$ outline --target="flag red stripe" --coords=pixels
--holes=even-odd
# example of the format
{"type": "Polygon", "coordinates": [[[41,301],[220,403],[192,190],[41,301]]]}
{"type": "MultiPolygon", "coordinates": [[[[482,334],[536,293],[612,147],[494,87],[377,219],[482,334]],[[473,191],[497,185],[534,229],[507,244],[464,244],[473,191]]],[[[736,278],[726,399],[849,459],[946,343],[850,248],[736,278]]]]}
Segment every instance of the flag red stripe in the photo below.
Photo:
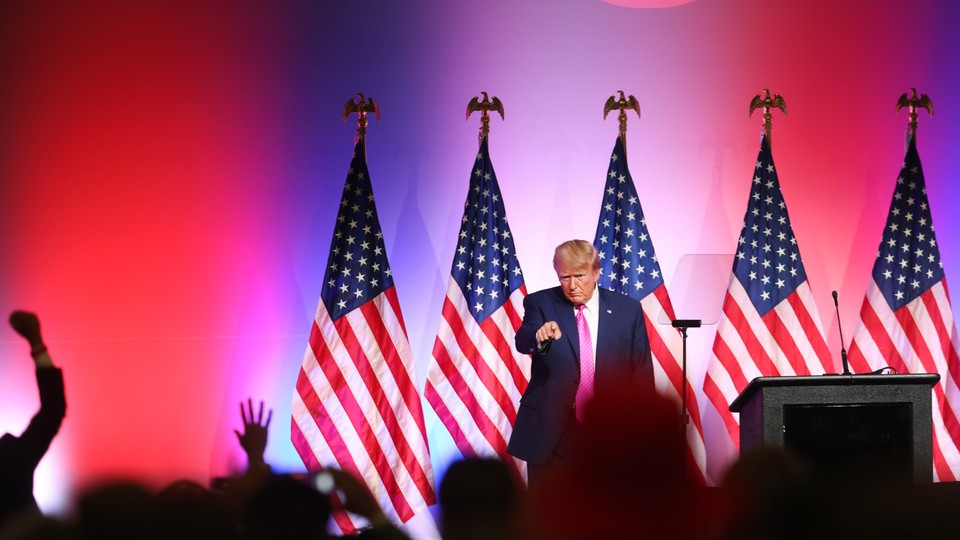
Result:
{"type": "MultiPolygon", "coordinates": [[[[909,372],[899,350],[894,345],[883,321],[873,307],[870,301],[870,290],[861,307],[860,315],[861,323],[868,333],[870,338],[878,349],[881,356],[885,361],[885,363],[901,373],[909,372]]],[[[861,361],[859,355],[863,352],[857,347],[855,351],[852,347],[848,360],[856,372],[868,372],[874,369],[864,357],[861,361]]],[[[880,301],[885,301],[881,297],[880,301]]]]}
{"type": "MultiPolygon", "coordinates": [[[[382,292],[388,301],[391,309],[399,325],[402,332],[402,339],[407,342],[409,341],[407,332],[400,307],[396,289],[396,287],[392,286],[382,292]]],[[[369,302],[365,305],[368,305],[372,302],[369,302]]]]}
{"type": "Polygon", "coordinates": [[[806,376],[810,375],[804,359],[799,349],[793,336],[784,323],[777,310],[773,309],[761,318],[771,336],[777,344],[785,360],[791,365],[792,369],[796,375],[806,376]]]}
{"type": "Polygon", "coordinates": [[[685,449],[688,458],[696,467],[698,479],[702,484],[706,484],[706,459],[702,423],[697,397],[689,378],[689,368],[685,378],[683,370],[683,342],[679,329],[656,324],[653,318],[655,314],[647,311],[656,311],[659,307],[670,320],[675,319],[674,311],[665,285],[661,284],[652,291],[653,301],[649,308],[641,301],[644,308],[646,326],[651,349],[655,360],[661,368],[671,386],[680,400],[685,385],[686,389],[686,411],[691,421],[692,431],[689,424],[686,428],[687,443],[685,449]]]}
{"type": "MultiPolygon", "coordinates": [[[[463,404],[464,408],[469,414],[480,433],[488,442],[498,455],[505,453],[507,444],[503,435],[489,417],[469,385],[455,365],[442,341],[438,338],[435,342],[433,356],[436,360],[435,367],[440,369],[450,385],[463,404]]],[[[515,417],[509,421],[512,425],[515,417]]]]}
{"type": "MultiPolygon", "coordinates": [[[[374,300],[363,304],[359,309],[365,320],[372,336],[376,339],[378,348],[383,356],[384,363],[390,371],[393,381],[396,385],[397,392],[403,399],[407,409],[417,417],[423,416],[418,392],[414,382],[410,377],[395,345],[374,300]]],[[[395,442],[400,438],[406,446],[401,450],[407,459],[417,462],[414,454],[407,443],[392,405],[378,383],[372,365],[366,365],[361,373],[363,379],[372,395],[377,395],[379,408],[385,415],[390,414],[390,432],[395,442]]],[[[426,478],[422,470],[414,476],[412,472],[420,468],[417,464],[416,468],[407,467],[415,478],[426,478]]],[[[426,439],[425,427],[421,425],[418,429],[422,438],[426,439]]],[[[384,292],[389,298],[394,291],[396,289],[392,287],[384,292]]]]}
{"type": "Polygon", "coordinates": [[[682,369],[678,362],[680,359],[674,358],[672,353],[660,334],[656,325],[649,317],[645,317],[645,325],[652,354],[658,362],[666,375],[671,387],[680,395],[682,388],[682,369]],[[660,359],[670,359],[675,361],[660,361],[660,359]]]}
{"type": "MultiPolygon", "coordinates": [[[[723,304],[723,312],[730,324],[740,337],[747,352],[748,358],[743,359],[754,364],[759,372],[765,375],[775,376],[780,375],[780,371],[767,353],[748,318],[740,307],[733,295],[728,295],[723,304]]],[[[740,392],[749,382],[741,372],[741,376],[734,380],[737,386],[737,391],[740,392]]],[[[729,360],[740,370],[740,360],[733,355],[730,349],[729,360]]],[[[724,362],[724,367],[729,368],[728,364],[724,362]]]]}
{"type": "Polygon", "coordinates": [[[291,417],[291,441],[301,457],[308,472],[314,473],[324,469],[316,458],[312,449],[302,432],[295,418],[291,417]]]}
{"type": "MultiPolygon", "coordinates": [[[[901,309],[893,312],[893,314],[911,345],[912,349],[920,364],[927,373],[938,373],[937,367],[935,361],[931,352],[923,338],[924,331],[918,326],[916,321],[908,310],[901,309]]],[[[939,382],[935,387],[939,386],[939,382]]]]}
{"type": "MultiPolygon", "coordinates": [[[[320,360],[333,357],[323,340],[319,338],[320,349],[315,348],[314,353],[319,365],[330,382],[353,427],[386,489],[388,495],[402,521],[406,521],[413,516],[413,511],[405,497],[389,464],[384,449],[366,418],[362,409],[335,362],[327,362],[320,360]]],[[[362,379],[375,402],[378,410],[392,437],[400,429],[394,412],[384,400],[384,396],[379,385],[373,385],[376,378],[370,365],[370,361],[358,340],[346,316],[332,322],[362,379]]],[[[318,344],[311,339],[311,347],[318,344]]]]}
{"type": "MultiPolygon", "coordinates": [[[[508,319],[511,327],[513,331],[508,339],[508,342],[512,340],[516,331],[522,325],[522,317],[512,299],[505,303],[502,308],[508,319]]],[[[518,373],[514,375],[514,383],[521,396],[525,391],[528,384],[528,376],[524,371],[522,366],[516,364],[516,359],[513,358],[511,365],[515,365],[518,369],[518,373]]],[[[520,302],[527,293],[525,286],[521,286],[518,290],[520,293],[520,302]]],[[[529,359],[525,354],[522,358],[529,359]]]]}
{"type": "Polygon", "coordinates": [[[940,345],[939,350],[944,353],[946,365],[951,378],[955,381],[960,380],[960,364],[957,360],[956,352],[950,340],[950,332],[945,323],[941,312],[932,288],[924,292],[920,297],[927,311],[933,325],[934,334],[938,339],[940,345]]]}
{"type": "MultiPolygon", "coordinates": [[[[947,361],[953,384],[960,380],[957,375],[957,371],[960,370],[960,359],[957,355],[957,351],[949,337],[953,335],[954,328],[951,326],[949,333],[946,329],[947,325],[943,320],[941,311],[937,308],[937,316],[941,326],[945,330],[938,332],[941,342],[941,348],[946,351],[947,361]]],[[[955,446],[960,448],[960,428],[956,414],[948,401],[944,404],[944,408],[950,409],[950,416],[952,423],[946,426],[955,446]]],[[[951,304],[946,279],[944,278],[939,282],[943,289],[943,294],[946,304],[947,309],[950,309],[951,304]]],[[[957,480],[957,474],[950,474],[950,480],[957,480]]]]}
{"type": "Polygon", "coordinates": [[[310,414],[313,421],[322,434],[340,469],[355,472],[359,469],[352,456],[336,425],[331,421],[327,410],[314,389],[306,372],[302,368],[296,384],[296,389],[310,414]]]}
{"type": "Polygon", "coordinates": [[[438,417],[447,429],[452,437],[457,447],[464,456],[468,458],[477,456],[465,433],[461,429],[454,416],[447,407],[431,382],[427,379],[425,390],[425,396],[435,411],[438,417]]]}
{"type": "MultiPolygon", "coordinates": [[[[895,311],[895,316],[909,339],[914,351],[925,371],[929,373],[940,373],[936,363],[924,337],[924,332],[918,325],[916,320],[906,308],[895,311]]],[[[953,410],[947,402],[944,387],[945,382],[942,378],[933,388],[936,404],[941,413],[943,425],[956,446],[958,442],[958,420],[953,410]]],[[[949,334],[944,327],[940,314],[931,290],[926,290],[920,297],[927,309],[931,318],[934,332],[938,337],[949,334]]],[[[957,360],[952,346],[947,342],[947,347],[943,352],[950,351],[947,356],[948,366],[954,368],[957,360]]],[[[938,473],[941,481],[947,480],[938,473]]],[[[950,473],[951,480],[954,475],[950,473]]]]}
{"type": "MultiPolygon", "coordinates": [[[[654,295],[663,309],[667,317],[671,320],[675,320],[675,313],[665,285],[662,284],[655,288],[653,292],[654,295]]],[[[679,332],[679,328],[673,331],[679,332]]]]}
{"type": "MultiPolygon", "coordinates": [[[[521,368],[514,357],[513,345],[508,342],[495,321],[496,313],[481,322],[479,327],[496,350],[500,361],[508,371],[515,387],[520,389],[526,385],[526,377],[521,368]]],[[[512,425],[516,417],[516,408],[502,384],[498,384],[498,390],[503,396],[503,402],[510,408],[504,411],[512,425]]]]}
{"type": "MultiPolygon", "coordinates": [[[[339,469],[359,475],[359,468],[350,453],[347,445],[342,438],[334,423],[329,420],[326,410],[311,384],[308,376],[302,368],[295,389],[311,415],[311,419],[318,428],[331,451],[339,469]]],[[[314,473],[319,472],[325,468],[317,460],[313,451],[296,421],[292,419],[291,437],[294,445],[309,472],[314,473]]],[[[335,507],[332,515],[339,528],[346,534],[350,534],[356,530],[357,526],[342,507],[338,512],[335,507]]]]}
{"type": "MultiPolygon", "coordinates": [[[[296,421],[291,418],[291,439],[294,446],[303,460],[308,471],[315,473],[323,470],[324,468],[317,460],[309,444],[296,421]]],[[[349,535],[357,531],[357,527],[347,513],[339,497],[331,497],[332,517],[343,533],[349,535]]]]}
{"type": "MultiPolygon", "coordinates": [[[[513,328],[518,328],[522,323],[522,316],[518,312],[512,301],[506,301],[503,306],[504,311],[508,317],[513,328]]],[[[521,286],[520,291],[523,297],[526,295],[526,288],[521,286]]]]}
{"type": "MultiPolygon", "coordinates": [[[[728,294],[723,306],[723,312],[732,326],[740,336],[748,353],[749,358],[756,366],[760,373],[770,376],[779,376],[780,372],[775,365],[760,342],[751,324],[732,295],[728,294]]],[[[736,382],[738,391],[742,391],[748,382],[741,377],[743,385],[741,387],[740,380],[736,382]]],[[[731,359],[736,365],[740,362],[730,354],[731,359]]]]}
{"type": "Polygon", "coordinates": [[[950,469],[949,465],[940,445],[936,429],[932,429],[933,453],[933,464],[938,481],[942,482],[947,481],[955,481],[956,479],[953,473],[950,469]]]}
{"type": "MultiPolygon", "coordinates": [[[[894,312],[890,310],[876,283],[872,282],[860,311],[861,326],[855,334],[850,356],[851,364],[855,370],[868,371],[888,364],[901,373],[917,372],[942,373],[934,357],[942,353],[951,380],[957,368],[956,352],[949,338],[952,334],[939,307],[933,289],[926,290],[914,302],[922,303],[923,307],[912,303],[894,312]],[[857,344],[860,339],[872,341],[878,352],[863,352],[857,344]],[[919,364],[911,369],[903,353],[911,355],[919,364]],[[911,346],[898,346],[894,339],[900,342],[907,341],[911,346]],[[930,349],[931,344],[938,349],[936,353],[930,349]],[[877,303],[879,308],[875,309],[873,303],[877,303]],[[867,360],[868,353],[872,361],[867,360]]],[[[945,384],[954,384],[949,380],[943,379],[933,387],[934,406],[939,413],[939,419],[934,417],[934,431],[933,463],[938,481],[953,481],[958,477],[951,464],[955,450],[945,448],[948,443],[941,437],[948,437],[954,447],[958,446],[960,423],[946,396],[945,384]]],[[[939,285],[946,285],[943,279],[939,285]]]]}
{"type": "Polygon", "coordinates": [[[685,455],[688,464],[692,464],[692,467],[687,468],[693,471],[696,475],[693,479],[696,485],[703,486],[707,485],[707,479],[705,473],[698,464],[696,455],[693,450],[693,448],[688,442],[685,446],[685,455]]]}
{"type": "Polygon", "coordinates": [[[687,388],[687,398],[686,403],[687,413],[691,418],[698,433],[702,434],[701,420],[696,396],[688,380],[683,380],[682,359],[675,358],[672,352],[660,333],[651,321],[649,317],[645,317],[648,337],[652,353],[660,365],[678,396],[682,394],[684,383],[687,388]]]}
{"type": "MultiPolygon", "coordinates": [[[[688,377],[684,377],[682,362],[682,340],[680,344],[680,358],[676,357],[673,351],[648,314],[645,318],[648,336],[653,354],[656,360],[660,365],[677,394],[681,395],[683,391],[683,386],[686,386],[686,412],[692,422],[694,433],[687,433],[687,438],[696,437],[702,445],[703,437],[702,421],[696,396],[688,377]]],[[[675,316],[665,285],[659,285],[652,293],[668,318],[673,320],[675,316]]],[[[701,485],[705,485],[707,481],[705,471],[700,468],[692,443],[688,440],[685,450],[688,462],[695,465],[696,479],[701,485]]],[[[671,327],[665,331],[675,333],[677,338],[683,340],[679,335],[679,330],[671,327]]]]}
{"type": "Polygon", "coordinates": [[[788,296],[787,300],[792,308],[793,312],[805,334],[807,341],[811,345],[824,373],[828,373],[834,371],[834,366],[831,354],[817,323],[803,302],[799,294],[796,292],[788,296]]]}
{"type": "MultiPolygon", "coordinates": [[[[334,322],[348,350],[354,350],[352,356],[361,378],[375,403],[397,454],[424,500],[430,505],[433,501],[433,491],[429,479],[408,440],[397,414],[395,407],[385,389],[381,386],[368,356],[362,350],[362,346],[347,318],[344,317],[334,322]]],[[[403,361],[385,325],[375,299],[360,306],[359,310],[367,323],[370,333],[376,340],[384,363],[391,372],[391,381],[396,383],[399,394],[415,417],[422,417],[419,394],[404,368],[403,361]]],[[[389,476],[388,480],[381,471],[381,477],[392,499],[408,503],[382,445],[361,413],[356,419],[363,419],[363,425],[373,437],[376,446],[365,445],[371,454],[376,453],[377,460],[381,460],[389,476]],[[380,452],[375,452],[372,448],[377,448],[380,452]]],[[[419,434],[426,440],[425,430],[421,424],[419,434]]],[[[405,521],[414,514],[411,509],[409,517],[400,516],[405,521]]],[[[392,287],[384,291],[388,294],[396,289],[392,287]]]]}
{"type": "Polygon", "coordinates": [[[851,372],[856,374],[858,373],[862,374],[871,371],[867,364],[863,353],[860,349],[856,341],[851,343],[848,353],[848,362],[851,372]]]}
{"type": "Polygon", "coordinates": [[[505,389],[487,364],[469,336],[458,311],[448,296],[446,296],[442,310],[442,315],[461,350],[464,358],[473,368],[481,384],[485,387],[512,424],[516,417],[516,410],[505,389]]]}
{"type": "Polygon", "coordinates": [[[749,382],[746,377],[739,362],[722,336],[718,333],[712,349],[715,356],[721,365],[728,374],[737,392],[742,391],[749,382]]]}
{"type": "MultiPolygon", "coordinates": [[[[436,412],[438,416],[449,431],[457,447],[466,458],[476,457],[479,455],[470,443],[466,435],[461,429],[454,416],[449,410],[433,384],[428,380],[426,384],[425,392],[425,396],[436,412]]],[[[503,461],[509,466],[513,477],[521,484],[526,481],[517,461],[512,458],[508,458],[503,461]]]]}
{"type": "MultiPolygon", "coordinates": [[[[739,432],[739,424],[733,414],[729,409],[729,404],[722,391],[710,375],[708,373],[704,381],[704,392],[713,405],[723,422],[729,436],[737,449],[740,445],[739,432]]],[[[714,343],[714,349],[716,352],[717,343],[714,343]]]]}

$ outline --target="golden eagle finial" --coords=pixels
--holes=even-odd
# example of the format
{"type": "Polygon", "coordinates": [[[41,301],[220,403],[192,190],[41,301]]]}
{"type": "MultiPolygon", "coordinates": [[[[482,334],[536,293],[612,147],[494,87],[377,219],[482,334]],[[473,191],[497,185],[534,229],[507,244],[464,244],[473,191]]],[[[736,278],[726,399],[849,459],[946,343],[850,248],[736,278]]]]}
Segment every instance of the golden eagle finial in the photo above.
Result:
{"type": "Polygon", "coordinates": [[[912,93],[912,97],[908,97],[907,93],[902,94],[898,99],[896,109],[898,113],[901,108],[907,107],[909,111],[908,129],[910,133],[916,133],[917,125],[917,109],[926,109],[931,117],[933,117],[933,107],[932,102],[928,95],[920,93],[919,98],[916,88],[911,88],[912,93]]]}
{"type": "Polygon", "coordinates": [[[501,119],[505,119],[504,108],[502,103],[499,98],[495,96],[490,100],[486,91],[481,91],[483,98],[482,100],[475,96],[470,101],[467,106],[466,115],[467,120],[474,111],[481,111],[481,123],[479,139],[482,141],[489,133],[489,111],[499,112],[501,119]]]}

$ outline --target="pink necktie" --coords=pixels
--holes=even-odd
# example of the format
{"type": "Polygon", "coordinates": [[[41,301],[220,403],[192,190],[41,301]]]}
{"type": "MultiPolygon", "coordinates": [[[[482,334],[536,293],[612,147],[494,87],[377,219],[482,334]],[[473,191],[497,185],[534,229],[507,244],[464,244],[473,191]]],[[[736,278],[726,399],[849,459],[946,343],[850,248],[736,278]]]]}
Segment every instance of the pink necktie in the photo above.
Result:
{"type": "Polygon", "coordinates": [[[580,380],[575,399],[575,409],[576,417],[579,421],[583,422],[583,407],[593,394],[595,366],[592,342],[590,330],[583,312],[585,305],[579,305],[576,318],[579,340],[580,362],[580,380]]]}

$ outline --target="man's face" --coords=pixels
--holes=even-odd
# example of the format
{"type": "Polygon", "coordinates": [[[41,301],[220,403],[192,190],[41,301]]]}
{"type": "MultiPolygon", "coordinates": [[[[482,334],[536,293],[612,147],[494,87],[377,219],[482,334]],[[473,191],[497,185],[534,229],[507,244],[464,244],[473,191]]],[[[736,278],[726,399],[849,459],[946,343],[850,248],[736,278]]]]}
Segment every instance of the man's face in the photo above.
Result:
{"type": "Polygon", "coordinates": [[[596,285],[599,278],[599,269],[594,270],[590,264],[575,266],[571,266],[566,263],[561,262],[555,267],[564,296],[572,303],[576,306],[586,303],[592,296],[596,288],[596,285]]]}

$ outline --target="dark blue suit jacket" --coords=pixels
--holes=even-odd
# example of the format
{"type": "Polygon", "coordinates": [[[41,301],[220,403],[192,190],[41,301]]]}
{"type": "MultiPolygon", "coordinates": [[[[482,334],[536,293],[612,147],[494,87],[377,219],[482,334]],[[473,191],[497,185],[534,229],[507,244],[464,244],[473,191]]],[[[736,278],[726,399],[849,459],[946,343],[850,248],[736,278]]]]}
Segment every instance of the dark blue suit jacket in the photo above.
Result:
{"type": "MultiPolygon", "coordinates": [[[[523,322],[516,334],[515,343],[519,353],[532,355],[531,380],[521,399],[514,428],[508,447],[508,453],[527,462],[538,464],[546,460],[554,451],[573,409],[580,376],[579,361],[579,339],[573,306],[564,296],[560,287],[535,292],[525,297],[523,322]],[[537,352],[536,332],[547,321],[556,321],[563,336],[542,352],[537,352]]],[[[596,342],[596,381],[599,386],[608,378],[633,377],[639,386],[652,391],[654,384],[651,355],[643,312],[639,302],[627,296],[597,287],[595,294],[599,294],[599,312],[596,342]]]]}

